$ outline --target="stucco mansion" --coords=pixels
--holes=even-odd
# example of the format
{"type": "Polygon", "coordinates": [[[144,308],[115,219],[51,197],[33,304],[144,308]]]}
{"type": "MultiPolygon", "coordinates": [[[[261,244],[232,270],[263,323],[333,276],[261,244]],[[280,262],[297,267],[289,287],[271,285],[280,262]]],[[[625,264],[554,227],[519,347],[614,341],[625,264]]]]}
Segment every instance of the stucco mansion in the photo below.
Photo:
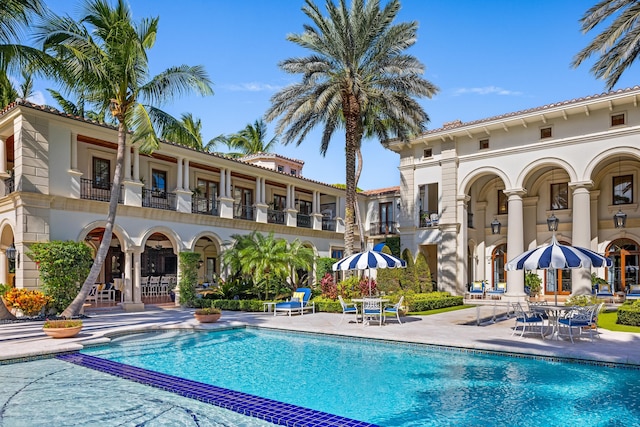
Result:
{"type": "MultiPolygon", "coordinates": [[[[400,186],[362,192],[358,198],[368,247],[393,236],[400,238],[401,248],[425,255],[438,289],[462,295],[470,282],[484,280],[488,288],[506,281],[508,298],[524,297],[524,273],[503,270],[508,259],[552,240],[546,219],[553,216],[560,220],[556,236],[559,242],[589,248],[612,258],[613,268],[542,271],[544,293],[590,293],[592,272],[614,284],[618,291],[638,282],[640,223],[637,180],[640,172],[640,86],[463,123],[456,121],[426,132],[408,143],[390,141],[387,147],[399,154],[400,186]]],[[[291,240],[298,238],[319,256],[339,258],[343,255],[345,191],[333,185],[304,178],[302,161],[268,153],[237,159],[202,152],[164,141],[156,152],[142,154],[135,145],[126,150],[123,181],[114,234],[100,282],[121,281],[124,308],[143,308],[146,282],[153,276],[180,277],[176,254],[186,250],[202,253],[201,282],[221,273],[220,256],[235,234],[245,234],[255,230],[291,240]]],[[[38,269],[26,253],[31,243],[52,240],[83,241],[97,249],[104,226],[115,165],[117,128],[18,100],[0,113],[0,282],[27,288],[39,287],[38,269]]]]}

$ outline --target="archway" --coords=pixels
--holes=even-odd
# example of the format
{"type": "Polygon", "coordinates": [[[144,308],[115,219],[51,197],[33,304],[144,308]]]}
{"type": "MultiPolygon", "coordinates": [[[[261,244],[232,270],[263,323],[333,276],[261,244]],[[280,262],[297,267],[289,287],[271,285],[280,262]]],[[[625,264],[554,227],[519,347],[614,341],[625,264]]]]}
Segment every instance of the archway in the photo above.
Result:
{"type": "Polygon", "coordinates": [[[492,272],[492,282],[491,284],[493,289],[497,289],[497,283],[507,283],[507,273],[505,270],[505,266],[507,262],[507,244],[499,244],[492,252],[491,258],[492,272]]]}

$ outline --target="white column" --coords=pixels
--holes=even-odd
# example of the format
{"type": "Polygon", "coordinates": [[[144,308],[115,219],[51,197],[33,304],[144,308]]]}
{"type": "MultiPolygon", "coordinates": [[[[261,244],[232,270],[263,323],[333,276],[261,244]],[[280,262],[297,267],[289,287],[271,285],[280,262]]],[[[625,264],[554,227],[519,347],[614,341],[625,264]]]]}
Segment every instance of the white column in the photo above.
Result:
{"type": "Polygon", "coordinates": [[[262,178],[261,183],[261,184],[262,204],[266,204],[266,182],[265,178],[262,178]]]}
{"type": "Polygon", "coordinates": [[[225,169],[226,175],[226,191],[227,197],[232,197],[231,190],[231,169],[225,169]]]}
{"type": "MultiPolygon", "coordinates": [[[[577,183],[570,183],[569,185],[573,190],[573,220],[572,245],[591,249],[591,215],[590,194],[591,182],[581,182],[577,183]]],[[[572,269],[572,295],[589,295],[591,292],[591,284],[590,269],[572,269]]]]}
{"type": "Polygon", "coordinates": [[[134,303],[142,303],[141,296],[141,285],[140,281],[141,275],[141,251],[136,249],[133,253],[133,299],[134,303]]]}
{"type": "Polygon", "coordinates": [[[318,191],[314,190],[312,194],[312,208],[311,213],[313,214],[317,213],[319,208],[318,203],[318,191]]]}
{"type": "Polygon", "coordinates": [[[133,165],[133,180],[137,182],[140,178],[140,169],[139,150],[138,148],[135,144],[133,147],[134,160],[133,165]]]}
{"type": "Polygon", "coordinates": [[[292,202],[293,197],[292,186],[291,184],[287,184],[287,193],[286,198],[287,202],[286,205],[286,209],[288,209],[292,208],[293,203],[292,202]]]}
{"type": "Polygon", "coordinates": [[[132,161],[131,148],[129,145],[126,145],[124,153],[124,180],[130,181],[131,179],[131,165],[132,161]]]}
{"type": "Polygon", "coordinates": [[[133,276],[135,277],[132,270],[132,252],[125,252],[124,275],[123,279],[125,292],[124,298],[124,302],[127,303],[133,302],[133,276]]]}
{"type": "Polygon", "coordinates": [[[183,189],[183,167],[182,169],[183,163],[183,158],[178,156],[177,161],[177,189],[179,190],[183,189]]]}
{"type": "Polygon", "coordinates": [[[190,186],[189,177],[189,160],[185,158],[184,163],[184,167],[183,176],[184,174],[183,181],[183,186],[184,190],[188,190],[190,186]]]}
{"type": "MultiPolygon", "coordinates": [[[[526,190],[522,189],[512,189],[503,191],[508,197],[507,259],[508,261],[521,254],[524,250],[523,203],[522,195],[526,194],[526,190]]],[[[514,271],[507,274],[507,295],[516,298],[522,298],[525,296],[524,289],[524,271],[514,271]]]]}
{"type": "Polygon", "coordinates": [[[220,197],[228,197],[227,193],[226,180],[226,169],[222,168],[220,170],[220,197]]]}
{"type": "MultiPolygon", "coordinates": [[[[77,139],[78,133],[72,132],[70,136],[70,166],[71,170],[77,170],[78,167],[77,162],[77,139]]],[[[0,163],[0,172],[4,172],[6,170],[5,147],[4,141],[3,140],[0,149],[3,152],[0,152],[0,163]]]]}
{"type": "Polygon", "coordinates": [[[256,192],[256,204],[261,204],[262,202],[262,196],[261,189],[262,191],[261,182],[262,178],[258,177],[257,176],[255,184],[256,192]]]}
{"type": "Polygon", "coordinates": [[[9,283],[8,275],[7,262],[6,249],[1,251],[0,252],[0,280],[5,284],[11,285],[11,283],[9,283]]]}

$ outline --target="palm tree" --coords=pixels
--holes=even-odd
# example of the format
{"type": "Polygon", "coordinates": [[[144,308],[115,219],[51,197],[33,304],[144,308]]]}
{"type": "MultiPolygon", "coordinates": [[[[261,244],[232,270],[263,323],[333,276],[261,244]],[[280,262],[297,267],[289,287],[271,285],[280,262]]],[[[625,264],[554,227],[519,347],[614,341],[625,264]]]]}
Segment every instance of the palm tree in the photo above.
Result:
{"type": "Polygon", "coordinates": [[[580,20],[582,33],[587,33],[606,21],[610,21],[607,27],[600,33],[583,49],[573,58],[572,67],[577,67],[593,55],[600,56],[589,70],[596,78],[605,80],[607,89],[611,90],[619,80],[624,71],[628,69],[638,57],[640,50],[640,41],[637,36],[640,29],[640,1],[634,0],[602,0],[586,12],[580,20]]]}
{"type": "Polygon", "coordinates": [[[252,154],[265,153],[269,152],[277,145],[278,141],[277,137],[272,138],[269,142],[266,142],[267,129],[267,125],[262,119],[258,119],[252,124],[248,124],[245,128],[238,132],[225,137],[218,137],[219,141],[224,143],[231,149],[235,149],[240,151],[234,152],[226,153],[227,156],[237,158],[252,154]]]}
{"type": "Polygon", "coordinates": [[[45,9],[43,0],[9,0],[0,3],[0,109],[19,98],[19,91],[13,87],[6,73],[11,69],[18,70],[24,70],[29,62],[33,62],[33,66],[41,65],[46,56],[38,50],[18,43],[23,29],[29,25],[34,17],[42,15],[45,9]]]}
{"type": "Polygon", "coordinates": [[[37,39],[42,42],[44,49],[57,59],[57,65],[64,77],[60,83],[72,92],[83,93],[88,104],[99,107],[107,105],[110,114],[118,123],[118,148],[110,201],[103,236],[90,272],[78,295],[61,315],[67,317],[78,314],[101,269],[112,238],[120,189],[127,133],[132,133],[132,142],[140,144],[142,151],[151,151],[159,147],[156,127],[160,134],[167,123],[175,120],[164,112],[142,101],[155,104],[195,90],[204,96],[212,94],[211,83],[204,69],[199,66],[192,67],[184,65],[170,68],[150,79],[147,52],[156,42],[159,18],[146,18],[137,24],[132,21],[132,14],[125,0],[117,0],[113,7],[105,0],[86,0],[79,23],[68,17],[49,16],[39,30],[37,39]]]}
{"type": "Polygon", "coordinates": [[[399,0],[392,0],[381,10],[379,0],[352,0],[350,10],[344,0],[340,0],[338,7],[330,0],[325,1],[328,17],[324,17],[312,0],[307,0],[303,10],[316,26],[306,25],[304,33],[287,36],[289,40],[313,52],[309,56],[288,59],[281,62],[280,66],[285,72],[302,74],[302,81],[285,88],[272,97],[272,105],[265,114],[268,122],[281,116],[276,129],[276,134],[283,134],[283,144],[295,142],[298,146],[316,125],[324,124],[320,153],[326,154],[331,137],[339,127],[345,130],[346,179],[345,254],[352,255],[354,243],[354,215],[357,183],[355,179],[356,152],[360,149],[363,136],[370,131],[383,143],[393,137],[407,140],[412,135],[423,131],[428,118],[426,112],[412,97],[431,97],[438,91],[437,87],[421,77],[424,67],[416,58],[402,52],[416,42],[417,22],[392,25],[400,7],[399,0]]]}
{"type": "MultiPolygon", "coordinates": [[[[99,112],[85,109],[85,98],[83,94],[79,93],[76,102],[66,99],[56,90],[48,88],[47,90],[63,111],[68,114],[80,117],[84,117],[103,123],[107,121],[106,117],[107,111],[105,107],[99,112]]],[[[115,123],[109,123],[114,125],[115,123]]]]}
{"type": "Polygon", "coordinates": [[[285,281],[291,269],[310,269],[313,264],[314,256],[312,250],[308,248],[303,249],[302,244],[296,239],[290,246],[285,239],[275,238],[273,233],[265,235],[255,231],[247,235],[233,235],[234,244],[222,254],[223,264],[235,272],[239,272],[252,278],[255,285],[264,284],[265,298],[268,299],[271,283],[276,280],[285,281]]]}

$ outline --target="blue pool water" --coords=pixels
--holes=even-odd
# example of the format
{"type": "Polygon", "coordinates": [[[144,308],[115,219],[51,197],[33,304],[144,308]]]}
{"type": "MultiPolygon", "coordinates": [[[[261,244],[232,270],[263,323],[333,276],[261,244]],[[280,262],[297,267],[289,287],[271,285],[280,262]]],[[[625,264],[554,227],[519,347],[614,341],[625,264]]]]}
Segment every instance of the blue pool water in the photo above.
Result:
{"type": "Polygon", "coordinates": [[[640,370],[482,354],[414,345],[381,343],[373,341],[248,329],[239,329],[215,332],[176,332],[141,334],[114,339],[112,346],[85,349],[82,353],[338,415],[384,426],[470,426],[511,425],[543,426],[568,425],[593,426],[626,426],[640,423],[640,370]]]}

